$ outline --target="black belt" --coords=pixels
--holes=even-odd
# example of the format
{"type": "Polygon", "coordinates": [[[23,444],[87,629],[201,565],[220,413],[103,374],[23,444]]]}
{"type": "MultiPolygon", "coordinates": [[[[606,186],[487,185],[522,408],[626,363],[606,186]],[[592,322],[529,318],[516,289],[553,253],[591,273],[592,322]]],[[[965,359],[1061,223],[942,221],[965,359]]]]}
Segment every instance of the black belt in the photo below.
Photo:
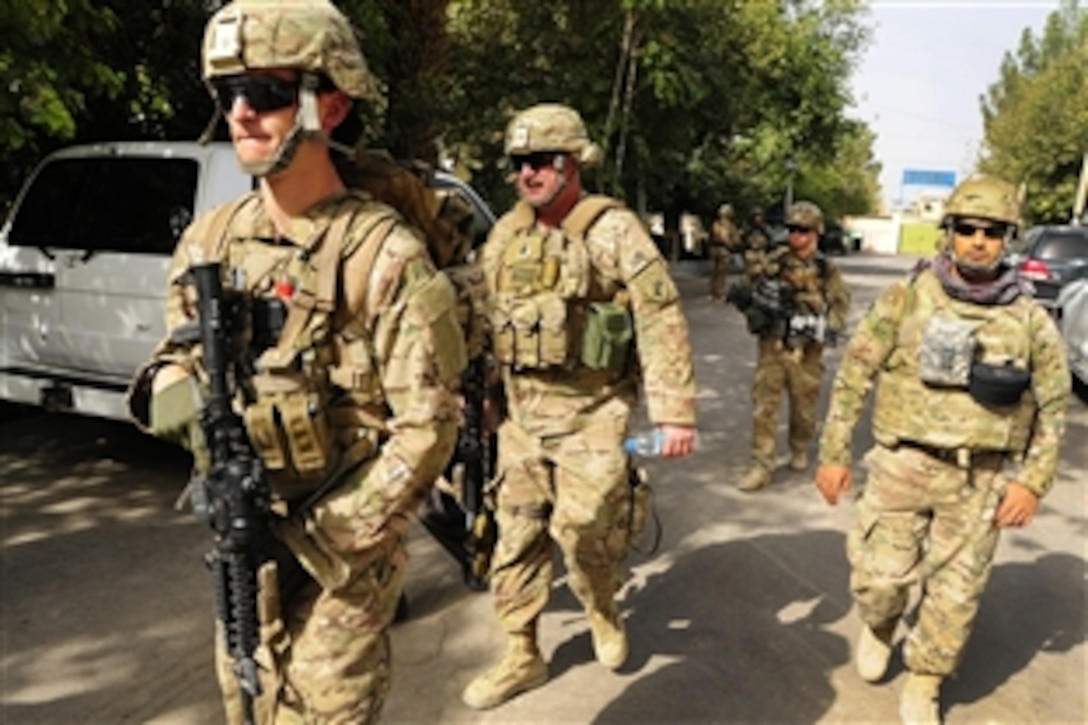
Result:
{"type": "Polygon", "coordinates": [[[1003,451],[981,450],[974,450],[965,447],[953,448],[940,448],[913,441],[899,441],[898,446],[909,448],[920,451],[940,461],[963,468],[968,468],[971,464],[990,459],[1004,459],[1008,453],[1003,451]]]}

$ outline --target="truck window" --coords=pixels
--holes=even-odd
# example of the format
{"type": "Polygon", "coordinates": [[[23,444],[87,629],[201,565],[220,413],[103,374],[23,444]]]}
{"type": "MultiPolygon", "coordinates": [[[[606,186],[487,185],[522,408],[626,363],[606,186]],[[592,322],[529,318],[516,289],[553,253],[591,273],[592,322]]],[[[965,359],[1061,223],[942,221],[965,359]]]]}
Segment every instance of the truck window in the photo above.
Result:
{"type": "Polygon", "coordinates": [[[56,159],[43,167],[20,202],[12,222],[8,243],[15,245],[99,252],[123,252],[141,254],[171,254],[180,233],[192,219],[200,164],[194,159],[137,157],[56,159]]]}

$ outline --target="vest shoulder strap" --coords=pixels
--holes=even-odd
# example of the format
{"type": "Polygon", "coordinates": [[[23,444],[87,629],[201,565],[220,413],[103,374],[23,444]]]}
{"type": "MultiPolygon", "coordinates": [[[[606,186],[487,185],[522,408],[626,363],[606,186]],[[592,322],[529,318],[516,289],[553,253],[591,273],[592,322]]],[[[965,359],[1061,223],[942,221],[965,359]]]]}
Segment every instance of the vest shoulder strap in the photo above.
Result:
{"type": "MultiPolygon", "coordinates": [[[[359,230],[358,234],[347,235],[357,218],[358,210],[354,209],[340,214],[327,228],[318,250],[312,259],[315,277],[314,298],[311,304],[290,304],[278,344],[261,357],[270,364],[274,358],[284,362],[292,359],[299,340],[303,335],[315,312],[319,311],[334,314],[335,300],[344,261],[355,254],[361,254],[359,276],[368,283],[383,242],[399,219],[394,212],[374,214],[359,230]]],[[[371,313],[365,301],[362,316],[369,321],[371,313]]],[[[368,290],[364,295],[364,300],[370,296],[368,290]]]]}
{"type": "Polygon", "coordinates": [[[562,228],[566,236],[584,242],[587,232],[605,212],[611,209],[624,207],[621,201],[602,195],[588,195],[580,200],[562,222],[562,228]]]}

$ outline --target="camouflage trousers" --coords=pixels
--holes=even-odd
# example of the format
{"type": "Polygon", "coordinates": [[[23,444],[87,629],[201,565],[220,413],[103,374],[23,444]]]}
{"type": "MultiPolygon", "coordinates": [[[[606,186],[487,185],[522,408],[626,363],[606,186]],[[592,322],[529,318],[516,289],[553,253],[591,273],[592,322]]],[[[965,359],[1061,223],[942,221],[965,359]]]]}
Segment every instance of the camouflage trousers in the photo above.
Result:
{"type": "Polygon", "coordinates": [[[497,520],[499,535],[492,561],[491,588],[500,625],[510,634],[531,633],[548,601],[554,576],[553,548],[556,543],[564,558],[570,588],[587,611],[614,612],[616,593],[622,584],[622,563],[627,551],[632,506],[628,476],[628,458],[622,447],[623,429],[609,424],[558,437],[541,439],[532,436],[509,420],[499,429],[497,520]]]}
{"type": "Polygon", "coordinates": [[[714,299],[722,299],[725,295],[727,276],[731,260],[730,252],[724,245],[713,245],[708,249],[711,263],[710,294],[714,299]]]}
{"type": "Polygon", "coordinates": [[[806,453],[815,435],[817,406],[824,369],[822,358],[823,346],[812,342],[799,349],[787,350],[779,340],[760,339],[752,392],[753,412],[752,462],[769,472],[774,470],[778,420],[783,390],[787,391],[787,400],[789,415],[789,446],[792,453],[806,453]]]}
{"type": "MultiPolygon", "coordinates": [[[[368,537],[352,526],[351,514],[357,515],[358,486],[345,485],[317,503],[303,533],[296,529],[289,542],[316,578],[281,604],[276,578],[268,576],[268,566],[261,570],[260,584],[261,644],[255,656],[260,667],[262,694],[255,702],[255,721],[261,725],[360,724],[377,722],[391,685],[391,648],[388,634],[403,587],[406,564],[405,531],[408,523],[400,516],[368,537]]],[[[241,725],[243,716],[239,686],[219,632],[217,651],[217,671],[229,725],[241,725]]]]}
{"type": "Polygon", "coordinates": [[[990,571],[998,537],[993,518],[1004,489],[1003,454],[977,454],[969,468],[961,468],[915,448],[900,446],[894,450],[878,445],[867,454],[868,480],[858,500],[856,522],[847,538],[847,554],[852,567],[851,588],[861,619],[874,630],[896,622],[904,612],[912,583],[922,583],[916,621],[904,646],[904,661],[911,672],[946,676],[954,671],[966,645],[990,571]]]}

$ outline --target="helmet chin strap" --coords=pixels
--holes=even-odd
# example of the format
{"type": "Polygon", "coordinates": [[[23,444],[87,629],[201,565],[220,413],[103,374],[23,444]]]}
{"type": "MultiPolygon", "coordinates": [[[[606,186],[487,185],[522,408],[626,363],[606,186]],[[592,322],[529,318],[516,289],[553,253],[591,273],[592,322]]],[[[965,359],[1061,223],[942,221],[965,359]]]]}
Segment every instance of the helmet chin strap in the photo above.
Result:
{"type": "MultiPolygon", "coordinates": [[[[545,200],[537,205],[538,208],[546,207],[553,203],[561,194],[567,186],[569,181],[565,173],[560,173],[558,183],[553,193],[545,200]]],[[[555,170],[559,172],[564,172],[567,156],[557,153],[553,163],[555,170]]]]}
{"type": "Polygon", "coordinates": [[[271,159],[259,162],[244,162],[240,165],[246,173],[262,178],[276,175],[288,168],[294,159],[303,140],[307,139],[319,141],[350,157],[354,153],[352,149],[341,143],[334,141],[322,132],[320,119],[317,106],[317,89],[320,81],[316,74],[303,72],[301,76],[298,97],[299,102],[292,128],[271,159]]]}

